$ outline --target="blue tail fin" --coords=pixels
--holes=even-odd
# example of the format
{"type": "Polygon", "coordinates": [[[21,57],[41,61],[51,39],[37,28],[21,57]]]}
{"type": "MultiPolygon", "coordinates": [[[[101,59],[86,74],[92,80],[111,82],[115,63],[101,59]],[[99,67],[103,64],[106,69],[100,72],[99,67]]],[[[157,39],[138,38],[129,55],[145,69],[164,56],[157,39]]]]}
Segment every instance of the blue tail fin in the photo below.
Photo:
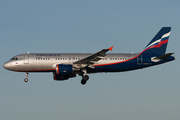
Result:
{"type": "Polygon", "coordinates": [[[156,35],[151,41],[145,48],[141,53],[142,54],[150,54],[157,55],[161,55],[165,54],[167,45],[169,39],[171,27],[163,27],[156,35]]]}

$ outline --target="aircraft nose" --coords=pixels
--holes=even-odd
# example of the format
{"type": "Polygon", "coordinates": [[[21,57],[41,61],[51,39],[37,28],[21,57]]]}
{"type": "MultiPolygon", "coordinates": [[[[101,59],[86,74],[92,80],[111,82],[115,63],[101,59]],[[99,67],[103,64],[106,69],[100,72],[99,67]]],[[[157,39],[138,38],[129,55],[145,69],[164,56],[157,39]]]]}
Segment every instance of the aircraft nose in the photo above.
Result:
{"type": "Polygon", "coordinates": [[[3,64],[3,66],[5,69],[9,69],[10,66],[7,62],[3,64]]]}
{"type": "Polygon", "coordinates": [[[7,63],[4,63],[3,66],[6,70],[7,68],[7,63]]]}

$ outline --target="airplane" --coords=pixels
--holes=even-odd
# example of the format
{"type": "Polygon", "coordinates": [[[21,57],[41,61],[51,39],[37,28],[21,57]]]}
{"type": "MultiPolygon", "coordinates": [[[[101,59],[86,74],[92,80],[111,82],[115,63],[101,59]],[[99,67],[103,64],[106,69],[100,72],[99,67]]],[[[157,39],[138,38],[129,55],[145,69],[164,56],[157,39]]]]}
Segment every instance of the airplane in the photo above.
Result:
{"type": "Polygon", "coordinates": [[[60,81],[67,80],[70,78],[76,77],[76,73],[83,77],[80,84],[85,85],[89,78],[88,74],[92,73],[111,72],[120,72],[133,70],[140,69],[160,64],[175,60],[175,57],[171,56],[171,55],[175,53],[165,53],[170,34],[171,28],[172,27],[163,27],[155,36],[150,42],[144,49],[142,52],[138,53],[130,53],[126,54],[116,53],[106,53],[110,50],[111,52],[113,48],[113,46],[107,49],[102,49],[102,50],[98,52],[93,54],[91,53],[88,54],[82,53],[30,53],[17,55],[11,58],[8,62],[4,63],[3,67],[8,70],[13,71],[20,72],[24,72],[26,73],[26,77],[23,81],[28,82],[28,74],[31,72],[49,72],[53,73],[54,80],[60,81]]]}

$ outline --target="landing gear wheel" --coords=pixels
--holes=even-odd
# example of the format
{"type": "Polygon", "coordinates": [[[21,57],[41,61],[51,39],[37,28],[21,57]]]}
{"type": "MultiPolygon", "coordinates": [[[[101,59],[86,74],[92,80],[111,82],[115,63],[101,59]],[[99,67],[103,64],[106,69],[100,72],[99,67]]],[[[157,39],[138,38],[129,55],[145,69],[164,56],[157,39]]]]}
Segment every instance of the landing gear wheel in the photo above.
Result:
{"type": "Polygon", "coordinates": [[[86,80],[83,80],[82,78],[81,83],[83,85],[87,84],[86,83],[86,80]]]}
{"type": "Polygon", "coordinates": [[[24,82],[28,82],[28,78],[26,78],[25,77],[24,82]]]}
{"type": "Polygon", "coordinates": [[[86,75],[82,77],[84,78],[81,80],[81,84],[84,85],[85,85],[89,78],[89,77],[90,76],[86,75]]]}

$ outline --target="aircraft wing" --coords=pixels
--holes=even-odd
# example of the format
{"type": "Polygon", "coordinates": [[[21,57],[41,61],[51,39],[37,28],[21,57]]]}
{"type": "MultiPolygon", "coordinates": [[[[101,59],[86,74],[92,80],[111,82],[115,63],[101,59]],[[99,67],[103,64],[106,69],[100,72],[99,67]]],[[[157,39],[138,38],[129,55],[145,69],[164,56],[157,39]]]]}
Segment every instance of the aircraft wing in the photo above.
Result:
{"type": "Polygon", "coordinates": [[[77,61],[72,64],[77,65],[77,68],[79,65],[79,68],[86,67],[86,66],[92,68],[94,68],[93,65],[94,64],[98,61],[106,56],[106,54],[104,54],[110,50],[112,51],[112,49],[114,46],[111,47],[107,49],[104,49],[87,57],[78,61],[77,61]]]}

